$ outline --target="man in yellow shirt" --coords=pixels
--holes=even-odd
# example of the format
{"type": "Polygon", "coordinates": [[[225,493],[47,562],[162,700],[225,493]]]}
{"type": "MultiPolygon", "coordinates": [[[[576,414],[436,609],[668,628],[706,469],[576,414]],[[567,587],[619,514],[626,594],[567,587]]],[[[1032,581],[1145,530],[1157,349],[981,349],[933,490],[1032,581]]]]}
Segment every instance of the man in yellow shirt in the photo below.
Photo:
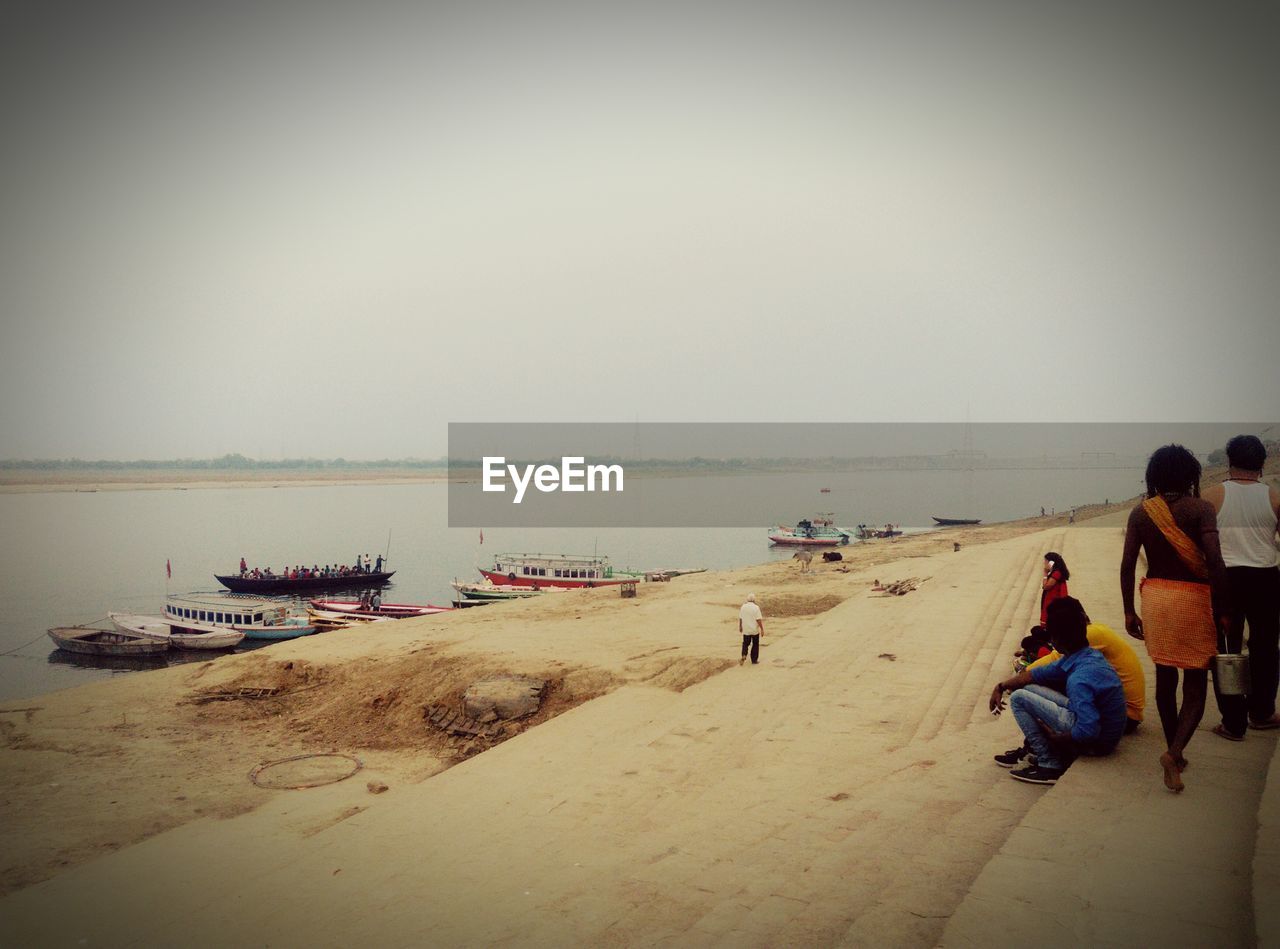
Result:
{"type": "MultiPolygon", "coordinates": [[[[1089,622],[1086,631],[1089,646],[1099,651],[1115,671],[1120,679],[1125,697],[1127,721],[1125,727],[1125,734],[1131,734],[1143,720],[1145,703],[1145,675],[1136,653],[1121,636],[1106,625],[1089,622]]],[[[1030,664],[1028,668],[1043,666],[1060,658],[1059,652],[1055,651],[1030,664]]]]}

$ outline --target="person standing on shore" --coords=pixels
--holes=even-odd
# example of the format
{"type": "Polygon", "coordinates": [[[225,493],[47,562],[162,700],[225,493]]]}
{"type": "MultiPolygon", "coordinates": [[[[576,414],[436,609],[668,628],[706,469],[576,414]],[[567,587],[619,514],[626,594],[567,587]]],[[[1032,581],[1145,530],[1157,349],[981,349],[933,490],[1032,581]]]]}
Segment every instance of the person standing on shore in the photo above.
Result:
{"type": "Polygon", "coordinates": [[[739,617],[739,631],[742,636],[742,649],[740,661],[740,665],[745,663],[749,653],[752,664],[757,664],[759,655],[760,639],[764,633],[763,616],[754,594],[749,594],[746,601],[740,608],[739,617]]]}
{"type": "Polygon", "coordinates": [[[1047,611],[1050,604],[1069,595],[1067,583],[1070,573],[1061,554],[1052,551],[1045,554],[1044,559],[1044,578],[1042,582],[1040,625],[1045,626],[1047,622],[1047,611]]]}
{"type": "Polygon", "coordinates": [[[1278,642],[1280,638],[1280,569],[1277,565],[1277,531],[1280,526],[1280,491],[1260,481],[1266,458],[1266,448],[1257,436],[1239,435],[1227,442],[1228,480],[1205,490],[1204,498],[1215,508],[1231,604],[1230,625],[1226,635],[1227,653],[1241,652],[1246,621],[1249,629],[1250,685],[1248,696],[1222,696],[1215,678],[1214,687],[1222,722],[1212,730],[1221,737],[1236,741],[1243,740],[1247,726],[1256,729],[1280,728],[1280,717],[1276,713],[1276,696],[1280,673],[1278,642]]]}
{"type": "Polygon", "coordinates": [[[1226,576],[1220,549],[1216,515],[1212,505],[1199,496],[1200,465],[1193,454],[1181,445],[1166,445],[1153,452],[1146,469],[1147,499],[1133,509],[1128,519],[1120,572],[1120,579],[1126,631],[1135,639],[1144,639],[1156,669],[1156,702],[1168,748],[1159,758],[1166,787],[1175,792],[1184,790],[1181,774],[1187,763],[1184,752],[1203,715],[1207,691],[1208,668],[1217,651],[1217,632],[1227,628],[1226,576]],[[1146,551],[1149,571],[1141,586],[1143,617],[1139,618],[1134,605],[1135,570],[1140,548],[1146,551]],[[1178,704],[1179,670],[1183,676],[1181,708],[1178,704]]]}

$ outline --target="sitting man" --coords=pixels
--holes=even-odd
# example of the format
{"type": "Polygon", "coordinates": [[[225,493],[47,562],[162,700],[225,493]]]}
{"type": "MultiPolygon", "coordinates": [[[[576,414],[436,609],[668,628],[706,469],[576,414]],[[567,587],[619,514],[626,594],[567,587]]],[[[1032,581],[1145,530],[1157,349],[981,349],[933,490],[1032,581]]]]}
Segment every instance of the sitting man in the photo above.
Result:
{"type": "MultiPolygon", "coordinates": [[[[1088,645],[1102,654],[1118,675],[1125,695],[1126,712],[1125,735],[1132,734],[1144,719],[1146,685],[1144,672],[1136,652],[1120,635],[1106,625],[1092,622],[1086,614],[1086,633],[1088,645]]],[[[1042,658],[1029,664],[1029,669],[1045,665],[1060,658],[1060,653],[1051,651],[1042,658]]]]}
{"type": "Polygon", "coordinates": [[[1009,704],[1036,762],[1010,773],[1013,778],[1027,783],[1053,785],[1078,755],[1105,755],[1114,750],[1124,731],[1126,719],[1125,697],[1119,676],[1102,655],[1087,644],[1087,617],[1079,601],[1069,596],[1049,604],[1046,631],[1062,658],[1043,666],[1026,670],[994,686],[988,706],[995,715],[1004,709],[1004,692],[1011,692],[1009,704]]]}

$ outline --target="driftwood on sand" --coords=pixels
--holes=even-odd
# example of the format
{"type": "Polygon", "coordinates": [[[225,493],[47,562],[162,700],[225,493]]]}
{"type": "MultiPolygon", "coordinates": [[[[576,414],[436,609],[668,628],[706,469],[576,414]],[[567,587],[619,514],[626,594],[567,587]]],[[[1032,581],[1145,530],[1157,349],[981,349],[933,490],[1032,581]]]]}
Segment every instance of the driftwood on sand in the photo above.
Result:
{"type": "Polygon", "coordinates": [[[872,593],[881,596],[902,596],[914,590],[921,584],[927,581],[931,577],[918,578],[912,577],[894,581],[888,584],[882,584],[877,579],[871,589],[872,593]]]}

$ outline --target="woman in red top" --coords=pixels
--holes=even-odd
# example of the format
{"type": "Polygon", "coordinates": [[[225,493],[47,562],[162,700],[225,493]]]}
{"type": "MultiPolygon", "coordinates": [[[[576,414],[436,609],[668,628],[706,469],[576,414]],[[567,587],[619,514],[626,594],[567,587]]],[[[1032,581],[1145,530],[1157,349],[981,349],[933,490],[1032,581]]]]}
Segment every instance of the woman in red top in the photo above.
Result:
{"type": "Polygon", "coordinates": [[[1047,552],[1044,558],[1044,578],[1042,586],[1040,626],[1046,626],[1048,605],[1054,601],[1068,596],[1068,587],[1069,571],[1061,555],[1056,552],[1047,552]]]}

